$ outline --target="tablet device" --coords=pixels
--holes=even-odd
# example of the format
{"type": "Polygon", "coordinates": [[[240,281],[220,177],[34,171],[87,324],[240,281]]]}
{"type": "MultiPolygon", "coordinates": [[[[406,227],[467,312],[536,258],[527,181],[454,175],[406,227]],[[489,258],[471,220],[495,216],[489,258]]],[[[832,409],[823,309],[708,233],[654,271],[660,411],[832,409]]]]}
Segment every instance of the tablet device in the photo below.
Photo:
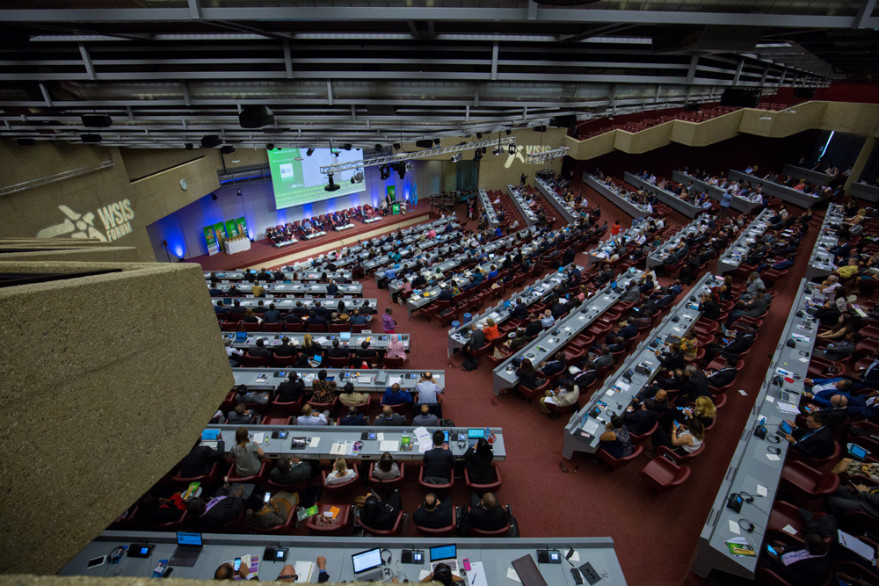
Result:
{"type": "Polygon", "coordinates": [[[780,425],[780,428],[783,433],[787,435],[790,435],[793,431],[791,427],[787,421],[782,421],[780,425]]]}

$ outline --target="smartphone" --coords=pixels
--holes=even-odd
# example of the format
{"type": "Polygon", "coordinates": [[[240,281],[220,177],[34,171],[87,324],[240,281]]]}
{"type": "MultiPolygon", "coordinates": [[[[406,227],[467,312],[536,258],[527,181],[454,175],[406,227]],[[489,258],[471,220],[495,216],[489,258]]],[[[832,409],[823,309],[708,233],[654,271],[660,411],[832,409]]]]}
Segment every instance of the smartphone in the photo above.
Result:
{"type": "Polygon", "coordinates": [[[174,570],[174,567],[168,567],[168,568],[164,573],[162,577],[165,578],[170,577],[172,574],[174,570]]]}
{"type": "Polygon", "coordinates": [[[286,431],[280,431],[279,434],[279,438],[282,439],[286,439],[288,436],[288,432],[286,431]]]}
{"type": "Polygon", "coordinates": [[[469,558],[464,558],[462,561],[463,567],[465,571],[471,571],[471,566],[469,558]]]}
{"type": "Polygon", "coordinates": [[[766,544],[766,549],[769,555],[773,557],[779,557],[779,552],[770,544],[766,544]]]}
{"type": "Polygon", "coordinates": [[[267,491],[264,496],[264,500],[263,498],[264,503],[268,503],[269,502],[271,497],[271,493],[267,491]]]}
{"type": "Polygon", "coordinates": [[[164,559],[159,561],[153,571],[152,577],[157,578],[162,577],[168,565],[169,560],[164,559]]]}
{"type": "Polygon", "coordinates": [[[90,559],[87,563],[87,568],[90,569],[104,564],[105,560],[105,556],[101,556],[96,558],[90,559]]]}
{"type": "Polygon", "coordinates": [[[235,558],[233,568],[234,571],[237,572],[239,571],[241,564],[241,558],[239,557],[240,558],[235,558]]]}

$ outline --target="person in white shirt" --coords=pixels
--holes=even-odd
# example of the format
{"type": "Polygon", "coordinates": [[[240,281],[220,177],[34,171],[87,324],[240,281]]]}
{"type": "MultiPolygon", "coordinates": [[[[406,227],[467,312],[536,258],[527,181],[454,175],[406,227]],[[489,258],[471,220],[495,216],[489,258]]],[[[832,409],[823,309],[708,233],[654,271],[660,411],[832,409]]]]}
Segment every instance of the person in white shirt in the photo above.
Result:
{"type": "Polygon", "coordinates": [[[345,459],[341,458],[337,458],[334,463],[333,467],[333,471],[326,476],[326,485],[332,485],[341,484],[357,477],[358,475],[354,469],[348,468],[345,459]]]}
{"type": "Polygon", "coordinates": [[[661,217],[656,220],[655,225],[658,231],[664,228],[665,224],[664,220],[661,217]]]}
{"type": "Polygon", "coordinates": [[[315,415],[310,404],[305,404],[302,408],[302,415],[298,417],[296,421],[297,425],[328,425],[328,418],[329,410],[315,415]]]}
{"type": "Polygon", "coordinates": [[[544,316],[540,320],[541,324],[544,329],[548,329],[555,323],[555,319],[552,315],[550,308],[544,311],[544,316]]]}

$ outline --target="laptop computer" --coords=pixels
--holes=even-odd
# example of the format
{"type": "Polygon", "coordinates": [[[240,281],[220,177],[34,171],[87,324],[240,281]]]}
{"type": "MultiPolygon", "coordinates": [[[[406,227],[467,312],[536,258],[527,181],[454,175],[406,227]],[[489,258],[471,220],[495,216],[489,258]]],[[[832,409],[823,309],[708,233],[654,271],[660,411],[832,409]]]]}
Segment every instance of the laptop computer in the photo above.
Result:
{"type": "Polygon", "coordinates": [[[203,548],[202,533],[181,532],[177,532],[177,547],[169,563],[170,566],[190,567],[194,566],[203,548]]]}
{"type": "Polygon", "coordinates": [[[248,334],[246,331],[244,332],[236,332],[235,342],[237,343],[241,343],[247,340],[248,334]]]}
{"type": "Polygon", "coordinates": [[[355,580],[367,582],[379,580],[384,576],[383,563],[381,555],[381,548],[375,548],[351,555],[352,558],[355,580]]]}
{"type": "Polygon", "coordinates": [[[430,547],[430,568],[432,573],[440,562],[448,565],[453,573],[459,572],[458,571],[456,544],[451,544],[447,545],[430,547]]]}
{"type": "Polygon", "coordinates": [[[474,448],[478,440],[485,437],[485,429],[468,429],[468,443],[469,447],[474,448]]]}
{"type": "Polygon", "coordinates": [[[340,335],[340,340],[345,341],[347,341],[351,339],[351,332],[341,332],[340,335]]]}

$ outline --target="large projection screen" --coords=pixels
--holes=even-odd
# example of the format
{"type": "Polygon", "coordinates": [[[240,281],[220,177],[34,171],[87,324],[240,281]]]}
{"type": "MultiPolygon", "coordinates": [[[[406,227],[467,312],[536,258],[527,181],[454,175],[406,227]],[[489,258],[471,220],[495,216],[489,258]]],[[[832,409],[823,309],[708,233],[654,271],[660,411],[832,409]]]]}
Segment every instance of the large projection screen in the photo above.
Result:
{"type": "Polygon", "coordinates": [[[346,171],[334,175],[334,182],[341,187],[337,191],[328,192],[324,188],[328,183],[327,176],[320,173],[320,167],[340,163],[362,161],[362,151],[357,149],[345,150],[315,149],[311,156],[306,155],[305,149],[293,148],[285,148],[268,151],[273,187],[277,210],[290,207],[364,191],[366,185],[362,182],[352,184],[351,179],[355,171],[346,171]]]}

